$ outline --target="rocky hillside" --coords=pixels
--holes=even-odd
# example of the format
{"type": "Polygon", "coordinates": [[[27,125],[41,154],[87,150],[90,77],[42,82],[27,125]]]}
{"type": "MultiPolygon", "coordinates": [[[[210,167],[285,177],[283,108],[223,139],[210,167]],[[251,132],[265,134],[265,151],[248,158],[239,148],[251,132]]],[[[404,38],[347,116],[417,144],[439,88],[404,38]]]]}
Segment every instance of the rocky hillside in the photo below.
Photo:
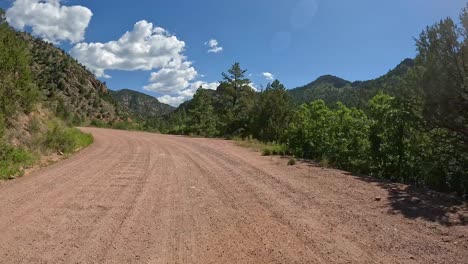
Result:
{"type": "Polygon", "coordinates": [[[5,20],[0,8],[0,180],[9,179],[22,175],[24,169],[47,161],[46,156],[57,154],[64,155],[74,152],[92,143],[93,137],[71,126],[84,125],[91,121],[109,122],[119,120],[116,106],[112,103],[105,85],[97,80],[93,75],[64,52],[45,42],[24,33],[20,33],[11,28],[5,20]]]}
{"type": "Polygon", "coordinates": [[[169,113],[173,111],[175,108],[169,105],[159,102],[156,98],[133,90],[123,89],[124,90],[114,91],[109,90],[111,96],[117,103],[122,110],[131,114],[136,117],[144,119],[145,118],[151,118],[160,117],[169,113]]]}
{"type": "Polygon", "coordinates": [[[26,43],[30,53],[31,68],[31,72],[34,82],[40,89],[44,96],[44,101],[47,106],[55,111],[60,116],[66,119],[70,119],[78,123],[87,120],[94,120],[96,119],[107,122],[119,119],[115,104],[111,99],[106,85],[100,81],[87,69],[64,51],[56,47],[52,44],[41,40],[26,33],[18,33],[20,38],[26,43]]]}
{"type": "Polygon", "coordinates": [[[410,68],[414,66],[414,61],[411,59],[404,59],[397,67],[380,77],[372,80],[351,82],[332,75],[327,75],[320,77],[316,80],[304,86],[289,90],[289,93],[295,104],[307,103],[318,99],[322,99],[328,104],[333,104],[339,100],[348,106],[364,106],[368,101],[371,98],[380,91],[384,91],[388,93],[393,94],[395,90],[399,88],[404,77],[410,68]]]}

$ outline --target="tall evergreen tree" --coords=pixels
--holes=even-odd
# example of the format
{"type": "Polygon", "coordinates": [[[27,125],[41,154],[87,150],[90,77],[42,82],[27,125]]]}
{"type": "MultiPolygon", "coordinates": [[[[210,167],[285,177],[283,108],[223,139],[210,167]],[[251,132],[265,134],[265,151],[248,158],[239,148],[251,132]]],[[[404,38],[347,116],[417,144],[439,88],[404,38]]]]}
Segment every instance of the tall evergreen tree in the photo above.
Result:
{"type": "Polygon", "coordinates": [[[264,141],[277,141],[283,139],[286,131],[289,125],[290,118],[292,114],[292,105],[291,100],[284,85],[277,80],[272,83],[267,85],[266,89],[259,94],[258,101],[254,112],[255,118],[253,135],[264,141]]]}
{"type": "Polygon", "coordinates": [[[190,119],[190,131],[195,134],[203,136],[211,137],[217,135],[216,126],[216,117],[212,103],[212,100],[207,90],[203,89],[200,85],[192,101],[190,102],[191,106],[189,111],[190,119]]]}
{"type": "Polygon", "coordinates": [[[428,124],[433,128],[446,128],[463,136],[468,144],[468,59],[466,54],[467,46],[466,32],[468,31],[468,14],[466,9],[462,12],[461,19],[463,29],[460,29],[451,18],[445,19],[434,25],[429,27],[421,33],[417,42],[418,53],[417,60],[417,65],[423,68],[423,74],[419,84],[423,93],[425,102],[423,112],[428,124]]]}
{"type": "Polygon", "coordinates": [[[231,135],[237,134],[245,137],[252,122],[252,111],[255,104],[256,95],[255,92],[250,85],[250,80],[244,76],[247,70],[243,70],[237,62],[228,70],[228,74],[222,72],[223,80],[217,90],[220,95],[221,107],[220,111],[225,125],[224,134],[231,135]]]}

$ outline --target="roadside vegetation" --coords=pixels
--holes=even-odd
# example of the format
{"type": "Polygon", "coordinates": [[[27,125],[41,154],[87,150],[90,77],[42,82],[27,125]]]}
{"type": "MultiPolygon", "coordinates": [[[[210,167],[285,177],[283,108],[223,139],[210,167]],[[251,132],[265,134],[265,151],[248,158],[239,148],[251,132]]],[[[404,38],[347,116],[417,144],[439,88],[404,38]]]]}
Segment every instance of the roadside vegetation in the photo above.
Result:
{"type": "MultiPolygon", "coordinates": [[[[297,105],[293,102],[305,98],[298,92],[307,93],[304,89],[295,90],[294,99],[277,79],[259,92],[252,89],[245,70],[237,63],[226,73],[222,73],[223,81],[215,92],[199,88],[192,100],[180,106],[160,125],[159,130],[165,133],[233,138],[238,145],[256,149],[265,155],[286,153],[297,157],[315,160],[324,165],[370,175],[383,179],[426,187],[441,191],[456,192],[464,196],[468,192],[468,14],[465,8],[461,14],[459,24],[448,18],[426,28],[416,41],[418,54],[415,60],[406,60],[403,66],[391,72],[385,77],[372,82],[353,84],[363,86],[358,89],[346,88],[351,85],[330,76],[322,78],[321,82],[332,81],[345,88],[342,90],[325,85],[315,88],[327,98],[297,105]],[[352,107],[341,103],[341,99],[352,107]],[[362,98],[371,98],[363,102],[362,98]]],[[[311,90],[306,97],[311,97],[317,90],[311,90]]]]}
{"type": "Polygon", "coordinates": [[[236,137],[233,139],[236,145],[247,148],[249,148],[262,153],[262,155],[266,156],[275,155],[284,155],[288,154],[288,150],[286,146],[286,145],[281,144],[274,142],[263,142],[259,140],[258,140],[251,137],[246,138],[236,137]]]}
{"type": "MultiPolygon", "coordinates": [[[[21,173],[21,168],[32,164],[38,156],[51,151],[69,153],[91,143],[92,137],[70,127],[80,125],[132,130],[158,131],[163,133],[236,139],[237,144],[255,149],[266,155],[282,155],[315,160],[320,164],[380,178],[464,195],[468,195],[468,9],[461,11],[459,24],[448,18],[426,28],[416,40],[417,55],[415,59],[404,60],[401,65],[382,77],[369,81],[351,83],[333,76],[324,76],[309,85],[290,91],[278,79],[258,91],[252,87],[246,70],[236,63],[224,74],[217,90],[198,89],[193,98],[163,117],[143,117],[144,106],[137,116],[127,113],[107,91],[105,84],[95,79],[92,74],[63,52],[46,43],[9,28],[0,10],[0,150],[0,177],[7,178],[21,173]]],[[[148,106],[149,99],[141,100],[139,105],[148,106]]],[[[295,164],[296,160],[292,158],[289,165],[295,164]]]]}
{"type": "Polygon", "coordinates": [[[66,156],[92,144],[93,140],[92,135],[82,132],[76,128],[68,127],[64,122],[59,119],[55,118],[51,120],[40,120],[33,118],[29,124],[35,123],[37,130],[31,130],[26,135],[16,134],[17,130],[13,129],[7,131],[3,138],[12,138],[17,145],[9,144],[7,140],[2,139],[0,143],[0,180],[11,179],[22,175],[24,169],[32,166],[40,162],[41,157],[56,153],[61,155],[66,156]]]}
{"type": "Polygon", "coordinates": [[[60,117],[57,111],[50,111],[42,106],[47,104],[44,95],[33,79],[30,67],[31,63],[31,55],[25,42],[6,23],[2,12],[0,12],[0,180],[15,178],[22,175],[24,169],[37,163],[41,156],[56,152],[66,155],[91,144],[93,140],[91,135],[83,133],[75,128],[71,128],[72,123],[60,117]]]}

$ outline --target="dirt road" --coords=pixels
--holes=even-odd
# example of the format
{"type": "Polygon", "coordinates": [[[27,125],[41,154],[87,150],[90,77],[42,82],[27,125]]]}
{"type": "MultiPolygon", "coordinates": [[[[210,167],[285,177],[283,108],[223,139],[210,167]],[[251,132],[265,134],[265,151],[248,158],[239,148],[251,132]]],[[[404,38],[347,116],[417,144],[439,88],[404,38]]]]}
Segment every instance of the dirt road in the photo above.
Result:
{"type": "Polygon", "coordinates": [[[338,170],[324,169],[305,163],[294,166],[286,166],[287,161],[278,157],[263,157],[252,151],[235,146],[229,141],[191,138],[132,132],[85,128],[95,136],[95,144],[76,155],[40,171],[16,180],[0,183],[0,263],[468,263],[468,230],[465,205],[457,205],[455,201],[395,185],[375,182],[367,178],[354,177],[338,170]]]}

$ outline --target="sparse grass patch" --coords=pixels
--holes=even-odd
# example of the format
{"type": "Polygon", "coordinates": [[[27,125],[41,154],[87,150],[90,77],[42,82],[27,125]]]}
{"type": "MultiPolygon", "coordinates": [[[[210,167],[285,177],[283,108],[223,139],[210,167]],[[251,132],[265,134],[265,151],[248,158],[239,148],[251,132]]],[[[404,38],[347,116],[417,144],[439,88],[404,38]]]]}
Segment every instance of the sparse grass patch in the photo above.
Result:
{"type": "Polygon", "coordinates": [[[319,161],[321,167],[329,168],[333,165],[329,162],[331,161],[326,157],[323,157],[320,161],[320,163],[319,161]]]}
{"type": "Polygon", "coordinates": [[[91,121],[90,126],[100,128],[109,128],[110,126],[109,124],[97,119],[91,121]]]}
{"type": "Polygon", "coordinates": [[[280,144],[274,143],[269,143],[262,149],[262,153],[264,156],[275,155],[285,155],[287,154],[287,150],[285,146],[280,144]]]}
{"type": "Polygon", "coordinates": [[[17,148],[1,143],[0,144],[0,179],[11,179],[22,175],[22,169],[33,164],[37,158],[31,153],[21,148],[17,148]]]}
{"type": "Polygon", "coordinates": [[[262,155],[266,156],[275,155],[286,155],[287,153],[287,149],[284,145],[273,142],[274,143],[265,143],[251,137],[245,139],[239,138],[235,138],[233,139],[236,145],[243,147],[249,148],[262,153],[262,155]]]}

